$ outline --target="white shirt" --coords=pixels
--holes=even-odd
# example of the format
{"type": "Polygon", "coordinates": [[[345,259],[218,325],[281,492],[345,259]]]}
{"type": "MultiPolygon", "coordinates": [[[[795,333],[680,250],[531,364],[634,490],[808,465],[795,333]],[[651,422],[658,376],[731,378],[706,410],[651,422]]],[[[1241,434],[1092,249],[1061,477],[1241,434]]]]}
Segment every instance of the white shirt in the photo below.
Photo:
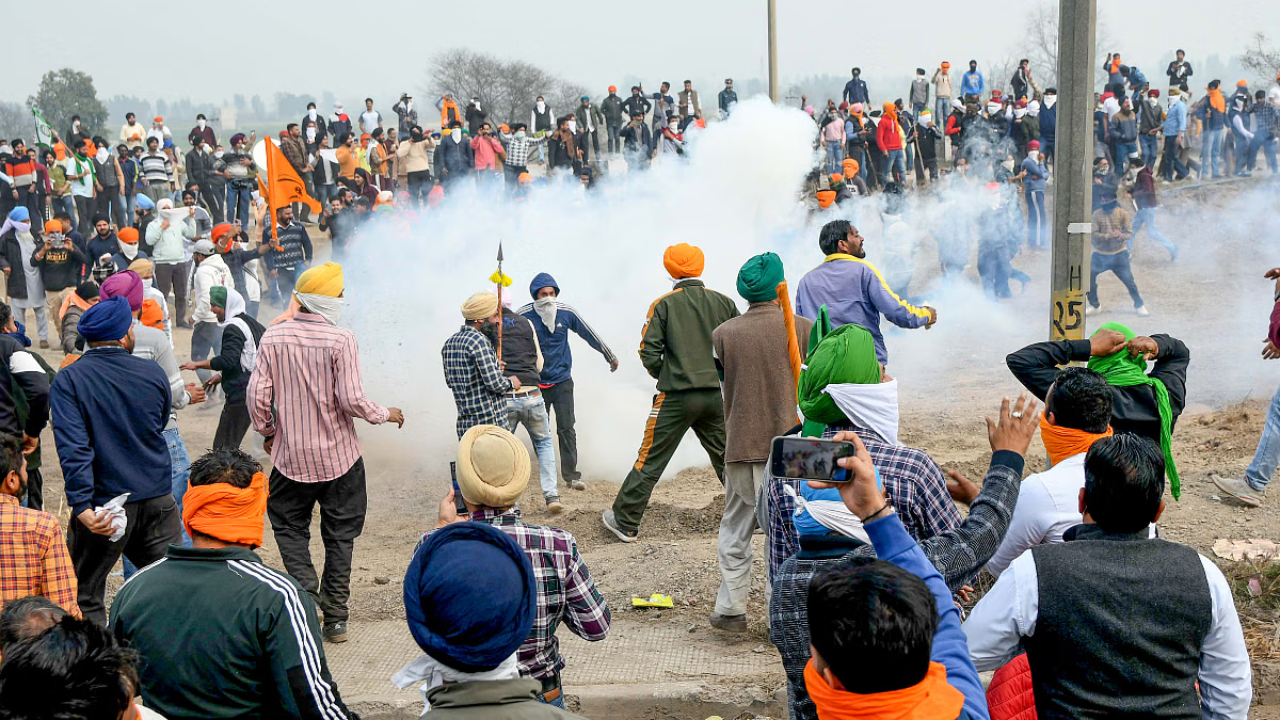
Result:
{"type": "MultiPolygon", "coordinates": [[[[1212,618],[1209,631],[1202,645],[1198,678],[1203,716],[1207,720],[1247,718],[1252,696],[1252,680],[1250,662],[1231,591],[1221,571],[1211,560],[1199,555],[1210,592],[1212,618]]],[[[972,660],[979,671],[992,671],[1004,665],[1018,654],[1021,637],[1034,637],[1038,613],[1038,580],[1034,554],[1025,552],[1010,564],[1008,569],[975,607],[963,625],[972,660]]]]}
{"type": "MultiPolygon", "coordinates": [[[[1084,467],[1085,452],[1065,459],[1047,471],[1029,476],[1022,483],[1007,532],[998,549],[985,568],[998,578],[1012,562],[1027,550],[1037,545],[1062,542],[1065,530],[1084,522],[1079,507],[1079,495],[1085,484],[1084,467]]],[[[1151,538],[1157,537],[1156,524],[1151,524],[1151,538]]]]}
{"type": "Polygon", "coordinates": [[[365,134],[371,134],[373,130],[378,128],[382,120],[380,113],[374,110],[364,111],[360,116],[360,124],[362,129],[365,134]]]}

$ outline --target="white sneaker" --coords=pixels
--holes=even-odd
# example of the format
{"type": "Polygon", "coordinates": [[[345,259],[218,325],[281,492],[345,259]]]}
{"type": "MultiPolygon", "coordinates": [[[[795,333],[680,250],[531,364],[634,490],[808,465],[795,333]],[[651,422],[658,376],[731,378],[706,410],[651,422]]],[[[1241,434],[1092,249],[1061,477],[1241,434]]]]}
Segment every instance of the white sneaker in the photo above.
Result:
{"type": "Polygon", "coordinates": [[[1234,478],[1224,478],[1217,475],[1211,475],[1211,480],[1220,491],[1237,499],[1249,507],[1258,507],[1262,504],[1263,492],[1255,491],[1245,480],[1234,478]]]}
{"type": "Polygon", "coordinates": [[[1100,305],[1096,307],[1090,306],[1086,306],[1085,313],[1086,316],[1093,316],[1101,313],[1102,309],[1100,305]]]}
{"type": "Polygon", "coordinates": [[[1150,316],[1150,313],[1145,306],[1140,307],[1136,309],[1136,314],[1142,317],[1146,317],[1150,316]]]}

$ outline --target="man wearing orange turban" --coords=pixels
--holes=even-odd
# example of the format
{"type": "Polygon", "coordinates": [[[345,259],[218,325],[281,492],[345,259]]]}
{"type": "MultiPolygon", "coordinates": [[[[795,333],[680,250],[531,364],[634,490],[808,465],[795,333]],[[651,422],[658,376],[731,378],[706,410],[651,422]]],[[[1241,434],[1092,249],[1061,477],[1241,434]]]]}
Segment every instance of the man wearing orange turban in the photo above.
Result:
{"type": "Polygon", "coordinates": [[[706,261],[700,248],[683,243],[666,248],[663,259],[664,267],[675,282],[673,289],[652,303],[643,330],[639,356],[645,368],[657,381],[657,389],[636,462],[624,481],[611,510],[603,512],[603,525],[624,542],[634,541],[651,493],[686,432],[693,428],[723,484],[724,475],[725,421],[719,374],[712,350],[712,333],[717,326],[740,314],[732,299],[706,288],[700,279],[706,261]]]}
{"type": "Polygon", "coordinates": [[[148,706],[168,717],[228,717],[245,713],[257,717],[297,717],[299,708],[313,708],[321,717],[349,717],[327,666],[314,599],[287,575],[267,567],[253,550],[262,544],[268,485],[257,463],[239,449],[213,451],[191,464],[190,487],[183,500],[183,521],[192,537],[192,548],[170,545],[165,558],[140,572],[116,594],[111,614],[111,631],[152,662],[154,672],[144,673],[139,690],[147,698],[148,706]],[[208,692],[208,678],[218,677],[218,693],[208,692]]]}

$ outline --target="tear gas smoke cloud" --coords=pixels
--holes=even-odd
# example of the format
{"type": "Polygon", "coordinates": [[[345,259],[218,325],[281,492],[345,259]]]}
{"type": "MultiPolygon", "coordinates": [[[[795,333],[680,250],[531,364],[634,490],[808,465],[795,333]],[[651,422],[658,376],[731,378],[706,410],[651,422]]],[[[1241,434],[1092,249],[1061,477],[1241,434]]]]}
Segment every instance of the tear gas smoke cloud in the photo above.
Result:
{"type": "MultiPolygon", "coordinates": [[[[986,206],[980,181],[970,187],[942,182],[933,192],[907,195],[901,218],[885,216],[884,195],[856,199],[835,211],[812,216],[796,198],[805,175],[814,167],[815,125],[805,114],[754,98],[741,104],[731,119],[694,134],[684,160],[659,162],[641,177],[604,179],[588,198],[575,183],[536,188],[531,203],[509,205],[461,193],[411,225],[396,219],[377,219],[348,254],[345,322],[359,337],[366,390],[377,401],[404,407],[408,421],[403,433],[364,433],[373,451],[396,454],[428,477],[443,477],[455,452],[455,405],[443,378],[440,347],[463,323],[458,306],[473,292],[490,289],[499,239],[503,243],[514,308],[530,302],[528,283],[538,272],[550,272],[561,286],[560,300],[576,308],[620,359],[621,369],[611,376],[603,359],[578,338],[572,339],[580,468],[589,477],[621,480],[634,461],[654,392],[654,383],[640,365],[636,351],[649,304],[671,288],[660,260],[665,246],[682,241],[700,246],[706,254],[705,283],[747,307],[735,290],[736,271],[749,256],[771,249],[783,258],[792,292],[803,274],[823,260],[816,241],[821,224],[842,217],[853,221],[867,240],[867,257],[887,274],[913,272],[912,301],[929,301],[940,309],[940,323],[931,330],[900,331],[885,322],[891,373],[901,380],[903,407],[937,407],[968,394],[992,399],[1019,389],[1003,365],[1004,354],[1047,336],[1049,254],[1019,255],[1014,264],[1038,277],[1026,296],[1003,303],[988,302],[970,276],[951,283],[938,276],[936,238],[977,246],[973,231],[978,213],[986,206]]],[[[1265,326],[1268,292],[1248,284],[1216,311],[1240,320],[1222,331],[1237,359],[1214,360],[1194,353],[1202,339],[1181,334],[1195,323],[1166,315],[1132,323],[1141,333],[1175,333],[1194,347],[1190,402],[1234,400],[1271,382],[1257,362],[1242,370],[1240,357],[1252,359],[1265,326]]],[[[1221,230],[1275,238],[1275,191],[1257,191],[1222,208],[1206,207],[1192,215],[1222,219],[1221,230]]],[[[1278,261],[1264,259],[1215,256],[1210,278],[1257,275],[1278,261]]],[[[690,433],[665,474],[707,462],[705,453],[690,433]]],[[[1189,257],[1198,248],[1194,238],[1175,237],[1189,257]]],[[[1148,273],[1139,283],[1168,281],[1148,273]]],[[[1161,215],[1169,236],[1174,219],[1161,215]]],[[[986,404],[960,412],[990,412],[986,404]]]]}

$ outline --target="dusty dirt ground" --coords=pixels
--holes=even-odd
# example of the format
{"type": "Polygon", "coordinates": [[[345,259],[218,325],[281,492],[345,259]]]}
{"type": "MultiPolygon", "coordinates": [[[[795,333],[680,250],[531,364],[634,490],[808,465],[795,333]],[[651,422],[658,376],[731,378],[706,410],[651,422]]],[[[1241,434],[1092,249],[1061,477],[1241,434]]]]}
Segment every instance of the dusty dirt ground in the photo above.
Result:
{"type": "MultiPolygon", "coordinates": [[[[1124,310],[1089,319],[1090,325],[1120,319],[1144,334],[1168,332],[1186,341],[1193,353],[1188,409],[1175,432],[1175,453],[1183,478],[1183,498],[1169,505],[1160,525],[1163,537],[1191,545],[1207,555],[1216,538],[1280,538],[1274,497],[1262,509],[1248,510],[1219,496],[1208,479],[1209,473],[1241,474],[1252,456],[1278,373],[1257,357],[1271,302],[1271,286],[1260,275],[1280,262],[1261,242],[1269,215],[1224,232],[1223,218],[1260,183],[1165,195],[1169,207],[1160,218],[1164,233],[1183,247],[1183,258],[1173,265],[1161,248],[1140,237],[1134,265],[1153,317],[1141,319],[1124,310]]],[[[723,493],[710,468],[695,466],[659,483],[636,544],[619,544],[600,527],[600,512],[610,506],[621,478],[589,476],[587,491],[563,493],[569,511],[555,519],[546,515],[534,480],[524,504],[528,521],[558,525],[574,532],[598,585],[614,611],[615,629],[662,623],[688,625],[690,642],[722,649],[723,653],[775,652],[768,639],[763,614],[763,537],[758,534],[747,633],[729,637],[707,626],[719,581],[715,544],[723,493]],[[670,610],[634,610],[629,598],[655,592],[673,595],[677,606],[670,610]]],[[[1043,337],[1047,325],[1048,255],[1021,255],[1014,263],[1034,277],[1028,292],[996,308],[977,301],[941,307],[941,322],[932,332],[890,333],[891,371],[902,381],[902,441],[927,450],[944,467],[956,468],[979,482],[990,456],[982,416],[996,412],[1001,397],[1020,390],[1003,365],[1004,354],[1043,337]]],[[[351,605],[352,621],[402,618],[401,577],[420,533],[432,528],[448,479],[437,471],[380,460],[384,439],[365,433],[370,505],[365,531],[356,546],[351,605]]],[[[1240,602],[1255,659],[1255,718],[1280,718],[1280,672],[1276,615],[1246,597],[1240,602]]],[[[196,407],[180,412],[180,427],[193,458],[210,446],[220,407],[196,407]]],[[[51,433],[45,432],[46,507],[67,519],[51,433]]],[[[935,276],[936,250],[928,239],[921,245],[914,291],[935,276]]],[[[1104,306],[1115,309],[1129,306],[1123,288],[1109,275],[1101,283],[1104,306]]],[[[593,434],[615,432],[641,435],[635,428],[598,427],[579,414],[579,442],[591,443],[593,434]]],[[[756,697],[783,687],[781,675],[749,679],[756,697]]],[[[1043,450],[1037,437],[1029,456],[1028,473],[1043,469],[1043,450]]],[[[269,531],[262,554],[268,565],[282,567],[269,531]]],[[[189,331],[174,334],[180,363],[189,353],[189,331]]],[[[636,707],[632,718],[677,717],[636,707]]],[[[1277,208],[1274,193],[1268,193],[1270,216],[1277,208]]],[[[320,559],[317,521],[313,554],[320,559]]],[[[60,358],[45,353],[55,367],[60,358]]]]}

